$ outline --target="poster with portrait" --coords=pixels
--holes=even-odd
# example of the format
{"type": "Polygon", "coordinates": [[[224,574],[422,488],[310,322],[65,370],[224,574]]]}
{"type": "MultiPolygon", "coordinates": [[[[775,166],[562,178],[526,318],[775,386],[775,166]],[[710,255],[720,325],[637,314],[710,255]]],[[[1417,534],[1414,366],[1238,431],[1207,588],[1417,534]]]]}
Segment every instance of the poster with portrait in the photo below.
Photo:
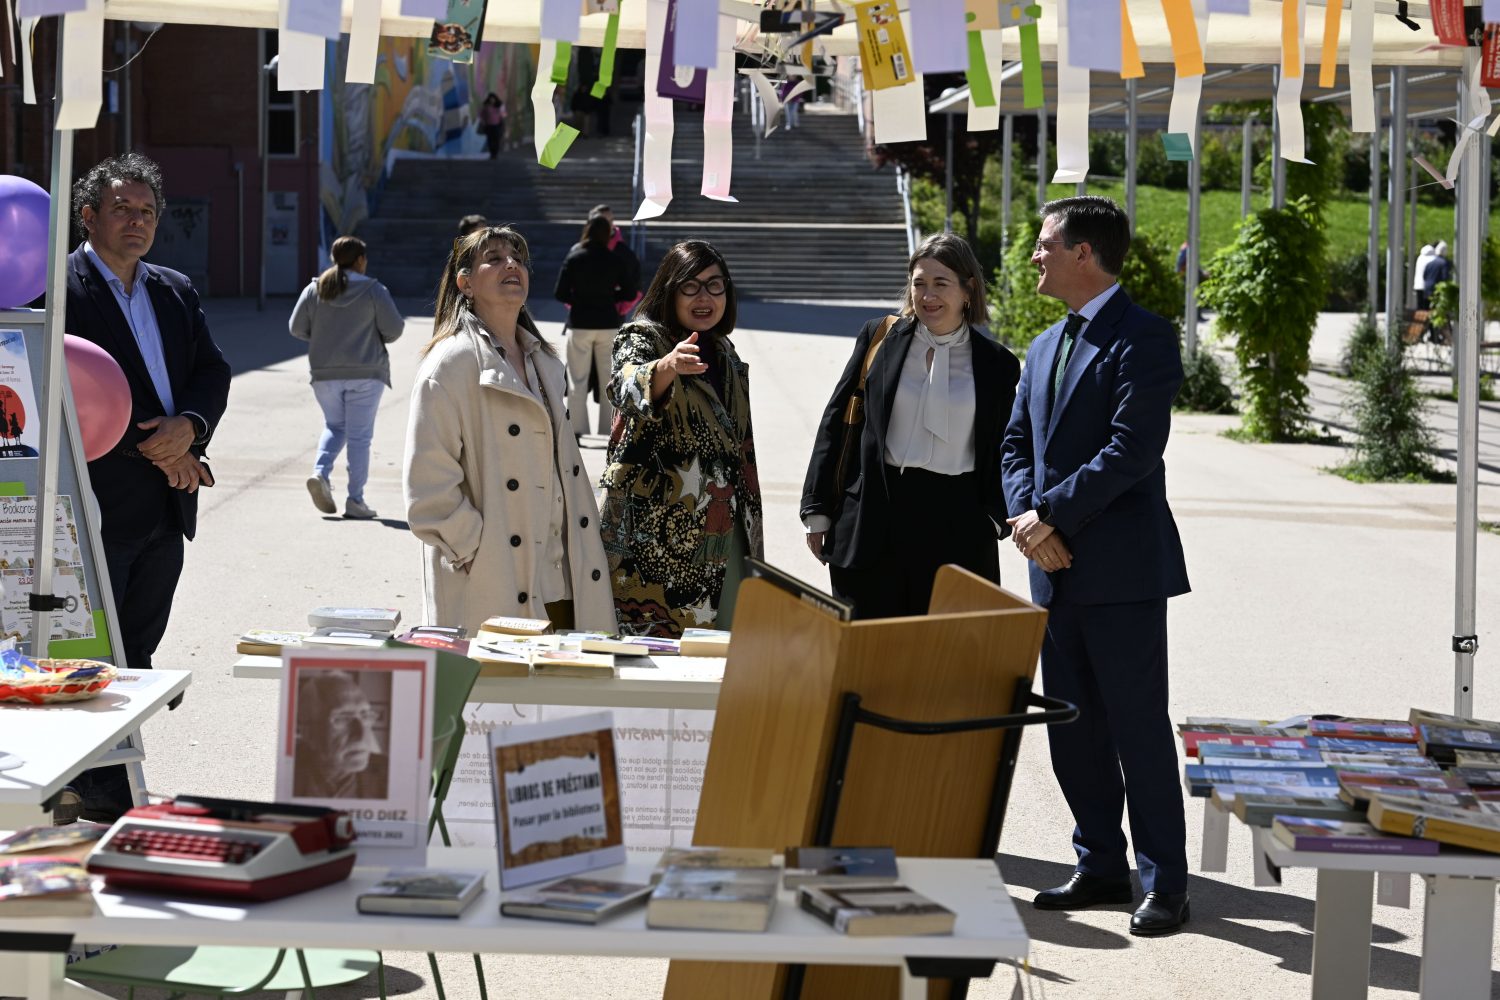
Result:
{"type": "Polygon", "coordinates": [[[286,650],[283,654],[283,674],[276,782],[277,801],[323,805],[348,812],[354,821],[361,863],[425,865],[432,759],[435,651],[406,649],[286,650]]]}
{"type": "Polygon", "coordinates": [[[31,369],[22,331],[15,329],[0,330],[0,458],[35,458],[39,455],[40,423],[33,386],[31,369]]]}
{"type": "Polygon", "coordinates": [[[491,731],[489,743],[492,768],[499,863],[502,890],[626,862],[612,715],[606,711],[530,725],[511,726],[491,731]]]}

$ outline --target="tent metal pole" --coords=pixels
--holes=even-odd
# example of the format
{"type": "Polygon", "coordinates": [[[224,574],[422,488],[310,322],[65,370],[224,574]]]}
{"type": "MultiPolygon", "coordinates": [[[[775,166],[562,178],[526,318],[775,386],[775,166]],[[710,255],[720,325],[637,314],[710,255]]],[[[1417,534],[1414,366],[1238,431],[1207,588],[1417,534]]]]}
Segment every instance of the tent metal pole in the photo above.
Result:
{"type": "Polygon", "coordinates": [[[1242,127],[1241,203],[1242,218],[1251,215],[1251,194],[1253,174],[1253,127],[1257,114],[1251,113],[1244,121],[1242,127]]]}
{"type": "MultiPolygon", "coordinates": [[[[946,127],[945,132],[945,204],[944,231],[950,234],[953,230],[953,187],[954,179],[953,156],[954,143],[953,134],[953,124],[954,116],[951,112],[944,115],[946,127]]],[[[970,234],[972,238],[977,238],[977,234],[970,234]]]]}
{"type": "Polygon", "coordinates": [[[1135,226],[1137,199],[1138,115],[1138,80],[1133,78],[1125,81],[1126,91],[1126,150],[1125,181],[1126,213],[1133,231],[1135,226]]]}
{"type": "Polygon", "coordinates": [[[1003,117],[1002,130],[1002,154],[1001,229],[1002,249],[1008,245],[1011,220],[1013,171],[1014,125],[1014,115],[1008,114],[1003,117]]]}
{"type": "Polygon", "coordinates": [[[1407,267],[1413,269],[1412,280],[1405,282],[1405,308],[1414,308],[1416,303],[1415,286],[1415,259],[1422,244],[1418,237],[1418,213],[1419,199],[1414,189],[1409,195],[1407,240],[1405,244],[1407,267]]]}
{"type": "Polygon", "coordinates": [[[1410,283],[1407,274],[1403,244],[1406,197],[1406,148],[1407,144],[1406,121],[1406,68],[1397,66],[1391,70],[1389,157],[1386,276],[1385,315],[1385,342],[1388,350],[1395,351],[1405,287],[1410,283]]]}
{"type": "Polygon", "coordinates": [[[1379,310],[1379,266],[1381,199],[1380,187],[1381,175],[1380,123],[1378,119],[1370,138],[1369,223],[1369,232],[1367,248],[1367,312],[1371,322],[1375,323],[1379,310]]]}
{"type": "Polygon", "coordinates": [[[1037,182],[1036,186],[1038,211],[1040,212],[1047,200],[1049,124],[1046,107],[1038,109],[1037,156],[1037,182]]]}
{"type": "MultiPolygon", "coordinates": [[[[32,593],[41,596],[53,595],[55,526],[53,515],[56,505],[61,449],[69,446],[63,419],[63,391],[58,391],[66,378],[64,347],[68,242],[70,232],[72,167],[75,132],[53,128],[52,135],[47,302],[43,340],[43,370],[34,546],[36,561],[32,593]]],[[[35,610],[31,616],[30,654],[33,658],[48,657],[52,619],[52,610],[35,610]]],[[[59,18],[55,55],[57,68],[53,107],[60,107],[63,85],[63,52],[65,31],[59,18]]],[[[75,517],[80,515],[87,498],[76,497],[75,517]]],[[[96,607],[112,599],[104,593],[95,595],[96,607]]]]}
{"type": "Polygon", "coordinates": [[[1184,276],[1184,357],[1189,360],[1194,359],[1198,352],[1198,279],[1200,270],[1201,174],[1201,125],[1196,119],[1193,125],[1192,143],[1195,154],[1188,164],[1188,210],[1187,243],[1184,276]]]}
{"type": "MultiPolygon", "coordinates": [[[[1455,655],[1454,714],[1472,717],[1474,657],[1479,644],[1476,632],[1476,585],[1478,434],[1478,350],[1482,332],[1479,287],[1479,234],[1485,201],[1483,165],[1478,160],[1481,145],[1469,143],[1457,186],[1459,213],[1458,245],[1466,250],[1456,255],[1459,290],[1459,320],[1454,347],[1455,365],[1458,378],[1457,477],[1454,632],[1451,647],[1455,655]]],[[[1463,83],[1477,74],[1481,53],[1479,48],[1464,49],[1464,73],[1460,85],[1460,121],[1468,121],[1479,113],[1463,83]]]]}

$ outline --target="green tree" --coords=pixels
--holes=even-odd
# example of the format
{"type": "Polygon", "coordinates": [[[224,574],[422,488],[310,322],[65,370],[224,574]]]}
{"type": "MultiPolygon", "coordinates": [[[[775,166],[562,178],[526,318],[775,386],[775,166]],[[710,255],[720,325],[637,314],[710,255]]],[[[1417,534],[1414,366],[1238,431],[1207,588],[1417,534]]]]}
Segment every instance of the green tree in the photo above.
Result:
{"type": "Polygon", "coordinates": [[[990,293],[991,330],[1000,341],[1019,355],[1023,355],[1037,335],[1066,315],[1067,309],[1061,301],[1039,294],[1036,289],[1038,277],[1037,269],[1030,262],[1041,225],[1040,218],[1030,217],[1013,224],[1009,237],[1010,241],[997,269],[990,293]]]}
{"type": "Polygon", "coordinates": [[[1180,329],[1185,307],[1185,291],[1183,283],[1175,268],[1175,249],[1170,246],[1169,239],[1161,234],[1137,231],[1125,260],[1119,280],[1134,302],[1151,312],[1175,321],[1180,329]]]}
{"type": "Polygon", "coordinates": [[[1218,311],[1218,327],[1233,336],[1243,392],[1244,434],[1255,441],[1293,440],[1303,434],[1308,416],[1306,379],[1311,338],[1327,292],[1326,239],[1320,215],[1311,199],[1303,195],[1283,210],[1265,209],[1245,219],[1234,242],[1215,254],[1208,276],[1199,289],[1203,303],[1218,311]]]}
{"type": "Polygon", "coordinates": [[[1364,350],[1358,356],[1355,372],[1357,386],[1346,404],[1357,434],[1353,461],[1333,471],[1360,481],[1429,481],[1437,476],[1429,458],[1429,451],[1434,445],[1434,435],[1424,422],[1425,401],[1412,372],[1404,365],[1402,354],[1379,350],[1364,350]]]}

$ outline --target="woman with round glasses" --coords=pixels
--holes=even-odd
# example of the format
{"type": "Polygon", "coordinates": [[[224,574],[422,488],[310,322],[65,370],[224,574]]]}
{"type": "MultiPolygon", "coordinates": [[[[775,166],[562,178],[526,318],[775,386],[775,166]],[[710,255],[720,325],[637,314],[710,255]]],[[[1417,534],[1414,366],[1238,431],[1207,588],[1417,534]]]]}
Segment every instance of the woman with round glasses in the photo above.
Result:
{"type": "Polygon", "coordinates": [[[567,416],[565,370],[554,349],[542,339],[525,305],[529,289],[529,252],[522,234],[508,227],[482,227],[456,240],[446,263],[437,295],[434,336],[424,349],[412,392],[404,475],[409,525],[426,547],[425,580],[427,622],[475,630],[491,615],[547,619],[559,628],[611,629],[614,616],[598,529],[597,508],[567,416]]]}
{"type": "Polygon", "coordinates": [[[998,541],[1009,533],[1000,469],[1001,445],[1021,372],[1018,360],[978,326],[986,317],[985,283],[970,245],[954,234],[930,236],[909,258],[907,286],[900,315],[866,322],[821,419],[805,482],[801,511],[811,552],[829,566],[833,593],[852,604],[856,619],[927,614],[936,569],[950,562],[999,583],[998,541]],[[845,415],[853,398],[860,397],[864,420],[845,455],[845,415]]]}
{"type": "Polygon", "coordinates": [[[618,627],[622,634],[678,637],[686,627],[730,627],[743,557],[762,555],[761,495],[756,471],[747,372],[728,337],[737,319],[734,286],[725,260],[710,243],[694,240],[676,244],[664,257],[631,322],[622,328],[614,344],[608,396],[622,418],[615,421],[602,482],[607,494],[601,512],[604,547],[609,561],[618,627]]]}

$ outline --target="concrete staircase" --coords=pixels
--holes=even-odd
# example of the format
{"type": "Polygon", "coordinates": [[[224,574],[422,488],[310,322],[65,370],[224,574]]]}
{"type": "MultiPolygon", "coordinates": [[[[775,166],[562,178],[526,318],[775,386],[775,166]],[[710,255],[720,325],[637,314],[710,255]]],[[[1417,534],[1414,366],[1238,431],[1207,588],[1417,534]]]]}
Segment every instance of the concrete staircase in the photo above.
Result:
{"type": "MultiPolygon", "coordinates": [[[[893,300],[904,285],[907,250],[902,207],[893,170],[876,171],[868,164],[853,116],[804,111],[799,129],[757,140],[746,118],[736,116],[733,192],[739,203],[722,203],[701,197],[702,117],[679,110],[673,149],[673,200],[665,216],[647,223],[642,282],[647,282],[663,252],[679,239],[709,239],[724,253],[741,294],[765,300],[893,300]]],[[[358,232],[370,245],[370,271],[400,296],[431,297],[461,216],[476,211],[495,223],[511,222],[528,238],[534,263],[532,299],[550,298],[559,265],[580,234],[587,211],[597,203],[611,204],[618,222],[626,226],[636,207],[630,199],[634,142],[630,135],[579,139],[555,172],[536,165],[530,147],[504,153],[498,160],[407,159],[398,161],[376,214],[358,232]]]]}

